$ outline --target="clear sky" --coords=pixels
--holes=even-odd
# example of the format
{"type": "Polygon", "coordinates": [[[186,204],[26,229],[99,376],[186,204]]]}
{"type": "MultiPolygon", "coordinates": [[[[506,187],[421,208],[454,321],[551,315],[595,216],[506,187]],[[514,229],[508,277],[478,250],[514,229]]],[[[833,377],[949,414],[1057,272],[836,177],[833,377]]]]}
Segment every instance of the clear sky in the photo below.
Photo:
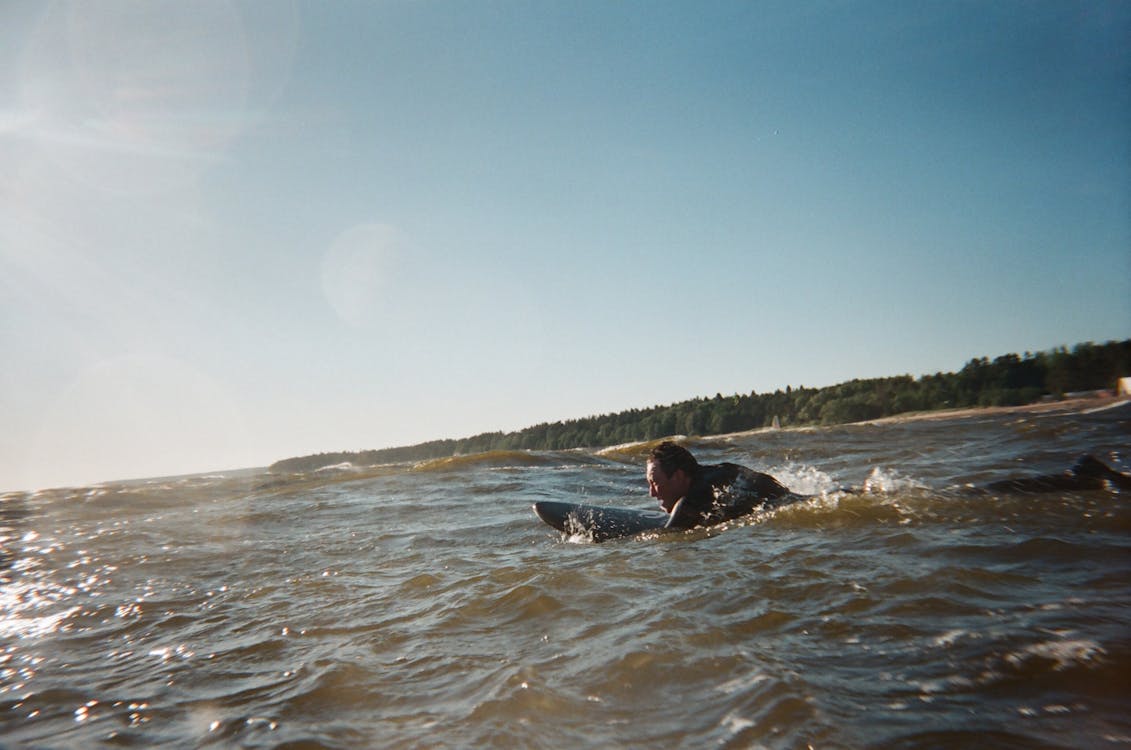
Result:
{"type": "Polygon", "coordinates": [[[248,467],[314,452],[381,448],[723,394],[831,384],[854,378],[957,370],[971,358],[1131,337],[1131,2],[886,2],[373,0],[368,2],[4,2],[0,5],[0,491],[248,467]]]}

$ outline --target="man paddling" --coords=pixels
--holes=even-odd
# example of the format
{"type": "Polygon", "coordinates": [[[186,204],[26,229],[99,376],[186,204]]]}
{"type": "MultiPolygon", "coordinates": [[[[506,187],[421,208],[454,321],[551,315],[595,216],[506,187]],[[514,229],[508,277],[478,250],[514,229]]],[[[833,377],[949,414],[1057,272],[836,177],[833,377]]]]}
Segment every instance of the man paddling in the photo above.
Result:
{"type": "Polygon", "coordinates": [[[701,465],[688,450],[670,441],[666,441],[656,446],[649,454],[646,471],[651,496],[659,500],[661,507],[670,515],[666,528],[681,529],[718,524],[750,513],[755,510],[776,507],[805,497],[791,492],[771,476],[733,463],[701,465]]]}
{"type": "MultiPolygon", "coordinates": [[[[669,440],[656,446],[649,454],[646,473],[651,495],[669,515],[666,528],[681,529],[714,525],[746,515],[754,511],[773,508],[810,497],[793,493],[771,476],[733,463],[702,465],[684,448],[669,440]]],[[[1113,470],[1091,455],[1083,455],[1064,473],[1012,479],[990,483],[978,490],[991,492],[1030,493],[1064,490],[1106,490],[1131,491],[1131,476],[1113,470]]],[[[844,489],[850,493],[860,490],[844,489]]]]}

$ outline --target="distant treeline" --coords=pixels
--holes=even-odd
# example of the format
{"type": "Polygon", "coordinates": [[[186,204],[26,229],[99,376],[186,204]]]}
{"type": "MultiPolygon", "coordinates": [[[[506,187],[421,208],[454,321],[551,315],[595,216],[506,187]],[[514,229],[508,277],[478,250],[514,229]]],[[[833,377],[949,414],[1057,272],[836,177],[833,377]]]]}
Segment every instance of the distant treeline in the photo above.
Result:
{"type": "Polygon", "coordinates": [[[364,465],[426,460],[496,450],[556,450],[583,447],[600,447],[675,435],[702,436],[770,427],[776,419],[781,426],[833,425],[874,419],[909,412],[955,408],[1022,405],[1071,393],[1114,388],[1119,377],[1131,375],[1131,339],[1099,345],[1087,343],[1021,356],[1014,354],[970,360],[958,373],[938,373],[915,378],[908,375],[852,381],[824,388],[789,387],[770,393],[699,398],[674,404],[538,425],[514,432],[490,432],[462,439],[437,440],[411,446],[368,451],[328,453],[282,460],[271,466],[272,471],[308,471],[343,462],[364,465]]]}

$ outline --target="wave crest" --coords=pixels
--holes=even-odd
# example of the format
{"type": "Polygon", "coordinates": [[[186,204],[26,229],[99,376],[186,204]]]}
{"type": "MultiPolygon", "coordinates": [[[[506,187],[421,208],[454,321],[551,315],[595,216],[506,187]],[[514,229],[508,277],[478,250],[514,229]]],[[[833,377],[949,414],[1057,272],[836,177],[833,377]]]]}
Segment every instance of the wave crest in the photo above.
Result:
{"type": "Polygon", "coordinates": [[[559,454],[547,454],[516,450],[497,450],[480,453],[433,459],[416,464],[411,469],[415,472],[441,472],[483,467],[496,468],[516,468],[555,466],[563,464],[563,457],[559,454]]]}

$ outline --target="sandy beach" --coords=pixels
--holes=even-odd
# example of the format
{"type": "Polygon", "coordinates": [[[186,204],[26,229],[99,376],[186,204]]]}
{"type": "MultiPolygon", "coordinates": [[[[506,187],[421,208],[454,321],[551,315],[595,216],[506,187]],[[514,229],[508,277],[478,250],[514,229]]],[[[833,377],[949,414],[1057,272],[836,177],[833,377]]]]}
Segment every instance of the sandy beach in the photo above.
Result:
{"type": "Polygon", "coordinates": [[[1081,396],[1018,406],[978,407],[912,412],[862,422],[868,424],[898,423],[925,420],[958,419],[996,414],[1053,414],[1084,413],[1114,407],[1130,401],[1131,397],[1125,396],[1117,396],[1109,392],[1101,394],[1081,396]]]}
{"type": "MultiPolygon", "coordinates": [[[[1092,395],[1080,396],[1017,406],[985,407],[973,407],[909,412],[873,420],[865,420],[853,424],[871,424],[878,425],[930,420],[946,420],[972,418],[998,414],[1030,414],[1041,415],[1064,414],[1083,414],[1119,406],[1131,401],[1131,396],[1116,396],[1110,390],[1092,395]]],[[[821,425],[800,425],[777,428],[765,427],[717,435],[701,436],[705,440],[729,440],[776,429],[793,430],[821,430],[821,425]]],[[[650,444],[646,441],[610,447],[604,450],[613,451],[650,444]]],[[[687,436],[671,436],[679,440],[687,436]]]]}

